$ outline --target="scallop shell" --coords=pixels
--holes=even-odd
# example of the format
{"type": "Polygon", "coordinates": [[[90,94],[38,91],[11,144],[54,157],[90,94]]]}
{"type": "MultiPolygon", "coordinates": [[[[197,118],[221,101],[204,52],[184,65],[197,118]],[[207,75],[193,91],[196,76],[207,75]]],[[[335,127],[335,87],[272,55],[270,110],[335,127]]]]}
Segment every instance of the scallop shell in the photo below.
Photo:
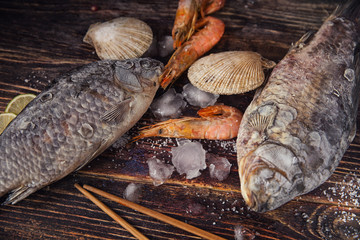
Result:
{"type": "Polygon", "coordinates": [[[226,95],[243,93],[254,89],[258,87],[263,83],[265,78],[264,71],[265,68],[271,68],[275,66],[274,62],[263,58],[261,55],[255,52],[245,51],[229,51],[209,55],[198,60],[188,69],[188,78],[192,84],[201,90],[215,94],[226,95]]]}
{"type": "Polygon", "coordinates": [[[95,48],[97,54],[100,59],[107,59],[120,60],[139,57],[144,54],[152,43],[153,35],[151,28],[144,22],[134,18],[121,17],[102,23],[95,23],[90,26],[83,40],[85,42],[91,45],[95,48]]]}

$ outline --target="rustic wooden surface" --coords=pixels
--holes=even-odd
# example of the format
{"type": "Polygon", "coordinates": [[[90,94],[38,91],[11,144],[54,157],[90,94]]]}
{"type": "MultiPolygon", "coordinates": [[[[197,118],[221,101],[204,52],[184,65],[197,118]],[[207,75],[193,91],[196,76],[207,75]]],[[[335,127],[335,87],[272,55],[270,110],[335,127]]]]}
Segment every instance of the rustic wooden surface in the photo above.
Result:
{"type": "MultiPolygon", "coordinates": [[[[0,206],[0,239],[134,239],[130,235],[75,189],[74,183],[89,184],[120,196],[130,182],[143,184],[143,194],[139,203],[228,239],[234,239],[234,226],[242,226],[247,236],[259,239],[360,239],[360,179],[360,136],[359,131],[336,171],[326,183],[310,193],[297,198],[276,210],[260,214],[248,210],[241,197],[234,145],[235,141],[200,141],[207,151],[227,158],[233,164],[229,178],[222,182],[211,180],[207,169],[197,179],[189,180],[175,173],[166,184],[155,187],[148,175],[146,160],[154,155],[168,162],[171,158],[170,147],[176,145],[176,140],[155,138],[141,140],[122,149],[112,147],[83,169],[37,192],[14,206],[0,206]]],[[[89,25],[95,22],[108,20],[120,16],[136,17],[148,23],[158,38],[170,34],[177,5],[176,0],[138,0],[134,1],[116,0],[83,0],[25,1],[0,1],[0,112],[4,111],[7,104],[12,98],[21,93],[39,93],[55,77],[75,67],[98,60],[91,47],[83,43],[82,39],[89,25]],[[98,6],[98,11],[92,11],[91,6],[98,6]]],[[[290,45],[310,30],[316,30],[340,1],[332,0],[228,0],[224,8],[213,15],[225,21],[226,30],[222,39],[212,52],[231,50],[248,50],[257,51],[267,58],[278,61],[284,56],[290,45]]],[[[200,239],[188,233],[103,199],[113,209],[151,239],[200,239]]],[[[220,97],[219,102],[237,107],[243,111],[251,100],[253,92],[244,95],[220,97]]],[[[152,122],[152,116],[148,111],[137,127],[152,122]]],[[[188,81],[184,75],[174,86],[178,89],[188,81]]],[[[194,113],[196,109],[189,108],[186,113],[194,113]]],[[[136,126],[131,132],[136,132],[136,126]]]]}

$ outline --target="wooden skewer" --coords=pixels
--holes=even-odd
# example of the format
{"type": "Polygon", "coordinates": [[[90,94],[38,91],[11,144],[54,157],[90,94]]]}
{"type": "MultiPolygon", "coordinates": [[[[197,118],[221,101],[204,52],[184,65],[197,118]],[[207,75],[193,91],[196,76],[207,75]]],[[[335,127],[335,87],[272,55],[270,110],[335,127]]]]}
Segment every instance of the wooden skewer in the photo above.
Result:
{"type": "Polygon", "coordinates": [[[75,187],[88,198],[101,209],[118,223],[128,231],[135,237],[140,240],[149,240],[148,238],[141,233],[117,214],[90,193],[83,188],[78,184],[75,184],[75,187]]]}
{"type": "Polygon", "coordinates": [[[206,239],[213,240],[226,240],[226,239],[203,230],[175,219],[153,210],[147,208],[132,202],[111,194],[98,189],[88,185],[83,185],[84,188],[90,191],[109,199],[118,203],[122,205],[133,209],[137,211],[155,218],[159,220],[179,228],[201,237],[206,239]]]}

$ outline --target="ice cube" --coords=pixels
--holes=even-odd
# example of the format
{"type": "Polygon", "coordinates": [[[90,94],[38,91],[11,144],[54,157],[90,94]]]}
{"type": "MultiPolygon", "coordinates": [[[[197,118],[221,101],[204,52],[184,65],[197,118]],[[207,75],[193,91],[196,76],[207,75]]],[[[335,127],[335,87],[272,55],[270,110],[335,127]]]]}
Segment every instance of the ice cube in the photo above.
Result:
{"type": "Polygon", "coordinates": [[[130,183],[126,188],[123,194],[123,197],[128,200],[134,202],[138,202],[142,194],[142,185],[140,184],[130,183]]]}
{"type": "Polygon", "coordinates": [[[207,208],[203,205],[199,203],[195,202],[189,202],[189,203],[186,208],[186,212],[194,216],[199,216],[205,213],[206,209],[207,208]]]}
{"type": "Polygon", "coordinates": [[[235,236],[235,240],[251,240],[255,238],[255,234],[250,230],[247,228],[240,225],[236,225],[234,229],[235,236]]]}
{"type": "Polygon", "coordinates": [[[206,92],[203,91],[194,86],[190,83],[187,84],[183,86],[183,91],[182,93],[187,102],[191,105],[195,106],[199,106],[202,108],[213,105],[215,104],[219,96],[219,95],[206,92]]]}
{"type": "Polygon", "coordinates": [[[154,157],[155,158],[152,158],[147,161],[149,169],[149,174],[152,179],[155,186],[158,186],[162,184],[168,179],[170,178],[174,170],[174,166],[165,163],[154,157]]]}
{"type": "Polygon", "coordinates": [[[169,55],[174,51],[173,46],[173,41],[172,36],[165,36],[161,38],[161,39],[158,43],[158,48],[160,57],[165,57],[169,55]]]}
{"type": "Polygon", "coordinates": [[[229,175],[232,164],[224,157],[220,157],[213,154],[208,153],[206,157],[207,157],[208,163],[210,164],[209,167],[210,177],[218,180],[221,181],[225,180],[229,175]]]}
{"type": "Polygon", "coordinates": [[[193,143],[189,140],[179,141],[179,147],[173,147],[171,151],[172,153],[172,162],[176,169],[179,174],[186,174],[186,179],[191,179],[197,177],[201,174],[200,171],[206,168],[205,157],[206,152],[202,147],[201,143],[194,141],[193,143]]]}
{"type": "Polygon", "coordinates": [[[181,114],[182,109],[186,106],[186,102],[183,100],[183,96],[175,91],[175,89],[171,88],[161,96],[153,101],[153,102],[150,107],[150,108],[153,113],[155,117],[161,120],[165,120],[171,118],[178,118],[181,114]]]}

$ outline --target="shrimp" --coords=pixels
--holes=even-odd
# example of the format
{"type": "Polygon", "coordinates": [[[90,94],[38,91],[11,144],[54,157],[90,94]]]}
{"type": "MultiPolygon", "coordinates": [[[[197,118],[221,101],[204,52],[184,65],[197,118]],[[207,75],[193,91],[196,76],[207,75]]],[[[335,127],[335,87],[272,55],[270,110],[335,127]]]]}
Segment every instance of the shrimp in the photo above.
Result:
{"type": "Polygon", "coordinates": [[[161,87],[165,89],[170,83],[177,78],[194,62],[201,56],[211,49],[220,39],[224,33],[225,27],[224,23],[220,20],[216,18],[208,16],[204,18],[197,22],[197,27],[199,26],[204,27],[196,33],[187,41],[176,50],[165,67],[163,73],[160,77],[160,81],[161,87]]]}
{"type": "Polygon", "coordinates": [[[173,46],[175,50],[182,45],[182,43],[190,39],[193,34],[195,30],[195,26],[200,12],[201,17],[204,18],[204,16],[212,13],[218,10],[224,6],[226,0],[215,0],[211,1],[207,0],[180,0],[176,14],[174,25],[172,32],[172,36],[174,40],[174,44],[173,46]]]}
{"type": "Polygon", "coordinates": [[[198,114],[201,118],[191,117],[186,117],[178,119],[171,119],[145,128],[132,140],[136,140],[147,137],[172,137],[177,138],[198,139],[221,140],[231,139],[237,136],[239,127],[242,117],[242,113],[236,108],[224,105],[217,105],[211,106],[199,110],[198,114]]]}

